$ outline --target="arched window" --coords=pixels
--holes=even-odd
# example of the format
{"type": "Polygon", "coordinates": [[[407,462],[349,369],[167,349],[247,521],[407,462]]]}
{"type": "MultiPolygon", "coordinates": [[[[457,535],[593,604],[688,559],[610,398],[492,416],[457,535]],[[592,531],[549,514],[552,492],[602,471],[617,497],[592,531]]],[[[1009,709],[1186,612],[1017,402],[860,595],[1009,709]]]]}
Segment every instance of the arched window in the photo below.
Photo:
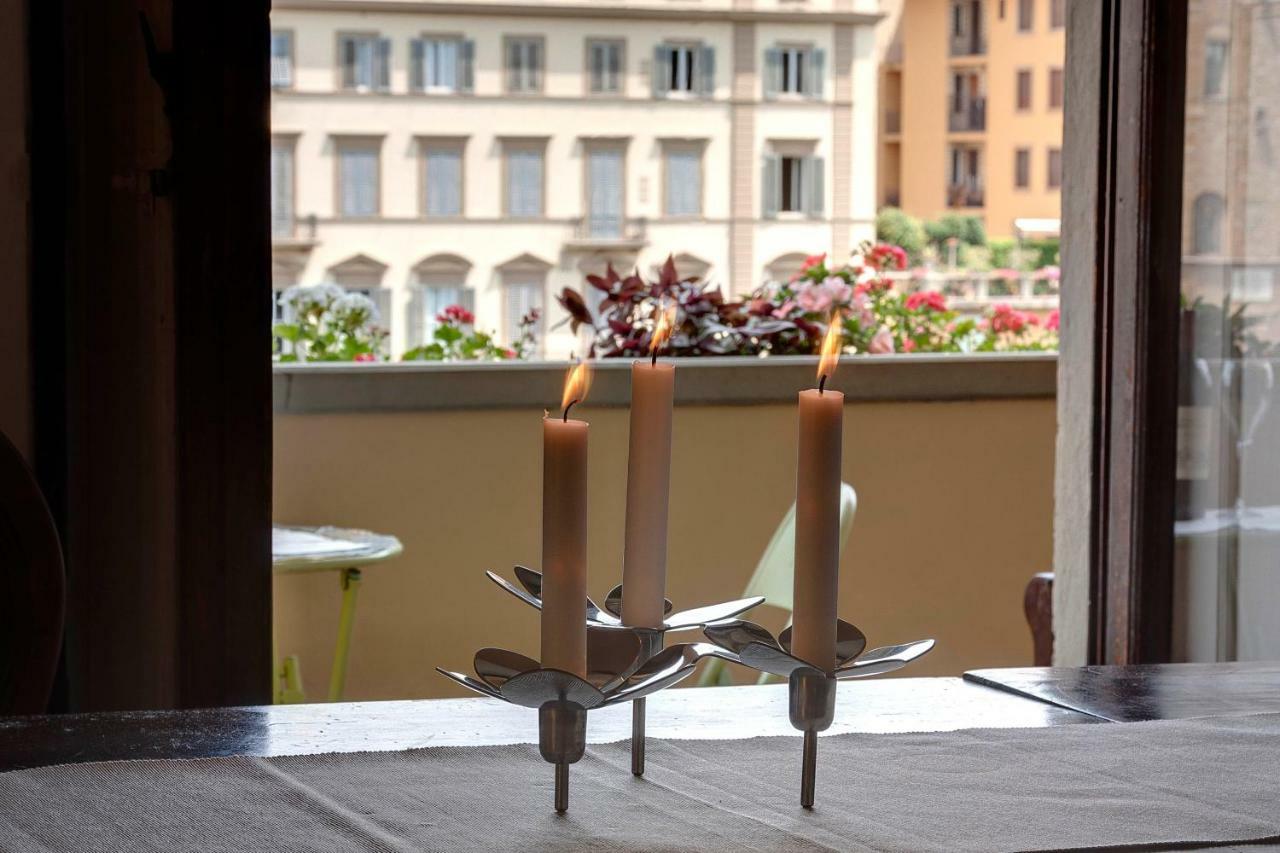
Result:
{"type": "Polygon", "coordinates": [[[1224,222],[1225,202],[1220,193],[1206,192],[1197,196],[1193,204],[1192,219],[1192,253],[1197,255],[1208,254],[1222,254],[1222,235],[1224,222]]]}
{"type": "Polygon", "coordinates": [[[794,252],[779,256],[769,263],[765,269],[766,280],[776,282],[788,282],[798,275],[807,255],[802,252],[794,252]]]}
{"type": "Polygon", "coordinates": [[[455,254],[442,253],[429,256],[418,262],[412,269],[414,279],[410,302],[409,331],[410,346],[415,346],[428,343],[433,339],[437,323],[436,317],[449,306],[458,305],[469,311],[475,312],[475,291],[467,286],[467,280],[472,267],[469,261],[455,254]]]}

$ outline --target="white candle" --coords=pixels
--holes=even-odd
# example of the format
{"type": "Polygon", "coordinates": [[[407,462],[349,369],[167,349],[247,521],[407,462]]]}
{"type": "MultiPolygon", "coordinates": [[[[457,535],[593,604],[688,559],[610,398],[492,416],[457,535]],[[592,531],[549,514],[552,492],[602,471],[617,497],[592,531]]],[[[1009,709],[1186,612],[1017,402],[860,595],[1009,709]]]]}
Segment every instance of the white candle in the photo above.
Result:
{"type": "Polygon", "coordinates": [[[543,491],[541,663],[543,667],[560,669],[582,677],[586,675],[586,629],[585,622],[587,543],[588,423],[567,418],[568,409],[585,397],[587,382],[586,364],[579,364],[570,373],[566,383],[562,417],[545,417],[543,424],[543,491]]]}
{"type": "Polygon", "coordinates": [[[824,342],[819,369],[820,388],[800,392],[794,576],[794,602],[791,652],[797,657],[827,672],[834,670],[838,588],[843,394],[821,388],[833,371],[840,346],[840,324],[837,316],[832,322],[824,342]]]}
{"type": "Polygon", "coordinates": [[[664,614],[671,445],[675,365],[656,362],[656,354],[669,335],[674,311],[663,310],[651,341],[652,362],[634,362],[631,372],[632,379],[623,577],[622,622],[631,627],[662,628],[664,614]]]}

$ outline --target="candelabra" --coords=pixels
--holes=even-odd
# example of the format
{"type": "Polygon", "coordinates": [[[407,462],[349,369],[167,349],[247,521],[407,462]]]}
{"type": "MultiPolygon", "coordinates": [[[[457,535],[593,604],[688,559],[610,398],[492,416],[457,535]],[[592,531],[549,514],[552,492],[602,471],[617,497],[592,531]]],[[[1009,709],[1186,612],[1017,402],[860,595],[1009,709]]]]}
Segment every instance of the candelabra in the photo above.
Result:
{"type": "Polygon", "coordinates": [[[706,637],[738,662],[757,670],[788,679],[790,722],[804,735],[801,786],[801,805],[806,808],[814,807],[817,753],[817,733],[830,727],[834,719],[836,681],[886,673],[899,669],[928,652],[934,645],[934,639],[923,640],[865,651],[867,639],[860,630],[848,622],[837,620],[835,667],[829,671],[791,655],[791,627],[786,628],[777,639],[762,626],[743,620],[733,620],[707,626],[704,630],[706,637]]]}
{"type": "MultiPolygon", "coordinates": [[[[586,620],[589,628],[606,629],[625,628],[639,639],[641,663],[654,659],[664,648],[666,633],[700,628],[738,616],[763,602],[764,598],[759,596],[704,606],[673,613],[672,603],[664,598],[664,616],[662,628],[652,628],[623,626],[621,621],[623,589],[621,583],[606,594],[603,609],[588,597],[586,605],[586,620]]],[[[487,573],[488,577],[502,588],[533,607],[541,609],[541,574],[524,566],[516,566],[513,570],[520,587],[491,571],[487,573]]],[[[646,702],[642,696],[632,700],[631,770],[634,775],[643,777],[645,765],[645,740],[646,702]]],[[[718,647],[714,653],[724,657],[718,647]]]]}

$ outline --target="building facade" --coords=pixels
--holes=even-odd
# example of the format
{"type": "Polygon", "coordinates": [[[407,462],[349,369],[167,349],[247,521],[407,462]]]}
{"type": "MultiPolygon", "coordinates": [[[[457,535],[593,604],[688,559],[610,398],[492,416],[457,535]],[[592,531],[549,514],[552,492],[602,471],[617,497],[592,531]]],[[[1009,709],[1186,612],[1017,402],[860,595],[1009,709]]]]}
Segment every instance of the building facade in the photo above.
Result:
{"type": "Polygon", "coordinates": [[[437,310],[455,302],[474,309],[478,326],[510,341],[522,314],[541,308],[542,354],[560,358],[579,346],[566,329],[552,330],[562,316],[553,295],[607,264],[648,273],[672,254],[682,274],[700,276],[732,293],[748,292],[766,279],[791,274],[806,253],[844,255],[873,234],[876,202],[876,5],[873,0],[812,0],[801,6],[781,0],[469,1],[281,0],[272,14],[274,279],[276,289],[328,281],[375,297],[396,354],[429,338],[437,310]]]}
{"type": "Polygon", "coordinates": [[[917,217],[931,220],[950,212],[981,217],[990,237],[1057,236],[1060,220],[1066,0],[902,0],[897,32],[882,64],[879,198],[882,205],[896,206],[917,217]]]}

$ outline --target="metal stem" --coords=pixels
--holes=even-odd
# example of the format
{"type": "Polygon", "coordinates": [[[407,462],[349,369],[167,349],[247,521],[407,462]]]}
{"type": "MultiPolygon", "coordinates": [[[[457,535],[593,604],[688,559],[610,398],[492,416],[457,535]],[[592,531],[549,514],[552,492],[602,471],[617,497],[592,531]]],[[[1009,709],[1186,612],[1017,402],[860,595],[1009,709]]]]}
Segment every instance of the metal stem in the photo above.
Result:
{"type": "Polygon", "coordinates": [[[812,809],[814,804],[817,750],[817,732],[810,730],[805,730],[803,737],[803,751],[801,793],[801,806],[807,809],[812,809]]]}
{"type": "Polygon", "coordinates": [[[644,775],[645,767],[645,730],[646,700],[642,698],[633,701],[632,706],[631,771],[634,776],[640,777],[644,775]]]}
{"type": "Polygon", "coordinates": [[[564,814],[568,810],[569,763],[556,763],[555,768],[555,811],[559,814],[564,814]]]}

